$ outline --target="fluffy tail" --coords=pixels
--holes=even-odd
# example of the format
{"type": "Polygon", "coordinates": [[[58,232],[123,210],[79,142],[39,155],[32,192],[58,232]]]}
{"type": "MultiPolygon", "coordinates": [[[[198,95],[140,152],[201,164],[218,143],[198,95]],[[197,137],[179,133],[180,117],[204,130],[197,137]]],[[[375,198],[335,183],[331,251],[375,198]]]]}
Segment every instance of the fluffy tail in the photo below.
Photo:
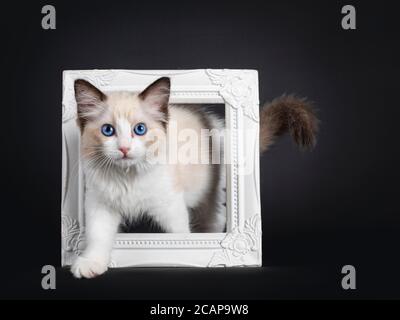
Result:
{"type": "Polygon", "coordinates": [[[303,98],[299,98],[292,95],[284,95],[265,105],[260,112],[260,148],[261,152],[266,151],[274,142],[276,138],[287,132],[289,132],[298,146],[303,149],[310,149],[316,145],[316,136],[318,129],[319,120],[317,118],[310,102],[303,98]]]}

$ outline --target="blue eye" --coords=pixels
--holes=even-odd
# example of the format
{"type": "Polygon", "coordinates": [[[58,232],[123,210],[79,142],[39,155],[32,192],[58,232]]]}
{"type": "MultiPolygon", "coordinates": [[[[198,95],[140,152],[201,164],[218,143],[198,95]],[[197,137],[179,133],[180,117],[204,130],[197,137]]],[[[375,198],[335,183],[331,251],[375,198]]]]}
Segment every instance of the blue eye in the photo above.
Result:
{"type": "Polygon", "coordinates": [[[147,132],[147,128],[145,124],[143,123],[138,123],[134,128],[134,133],[141,136],[142,135],[143,135],[147,132]]]}
{"type": "Polygon", "coordinates": [[[115,131],[114,127],[112,125],[108,124],[104,124],[101,128],[101,130],[102,134],[108,137],[110,137],[110,136],[114,135],[115,131]]]}

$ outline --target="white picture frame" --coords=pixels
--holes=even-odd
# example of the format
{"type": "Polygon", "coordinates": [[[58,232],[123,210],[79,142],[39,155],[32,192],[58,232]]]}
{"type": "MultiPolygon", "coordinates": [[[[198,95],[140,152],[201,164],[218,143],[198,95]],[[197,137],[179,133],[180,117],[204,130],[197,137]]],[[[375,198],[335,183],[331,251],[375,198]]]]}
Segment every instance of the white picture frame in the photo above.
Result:
{"type": "Polygon", "coordinates": [[[62,121],[62,201],[61,206],[62,236],[61,243],[62,266],[70,265],[85,247],[85,222],[83,210],[83,199],[84,185],[79,152],[80,132],[76,122],[76,105],[73,82],[78,78],[87,80],[103,91],[126,90],[139,92],[159,77],[166,76],[171,77],[171,88],[170,103],[225,103],[225,116],[226,126],[230,133],[226,140],[225,157],[230,157],[230,163],[227,167],[227,233],[192,233],[186,234],[164,233],[142,233],[118,234],[112,251],[110,267],[182,266],[205,267],[262,266],[260,189],[259,176],[259,118],[258,73],[254,70],[210,69],[193,70],[80,70],[63,72],[62,121]]]}

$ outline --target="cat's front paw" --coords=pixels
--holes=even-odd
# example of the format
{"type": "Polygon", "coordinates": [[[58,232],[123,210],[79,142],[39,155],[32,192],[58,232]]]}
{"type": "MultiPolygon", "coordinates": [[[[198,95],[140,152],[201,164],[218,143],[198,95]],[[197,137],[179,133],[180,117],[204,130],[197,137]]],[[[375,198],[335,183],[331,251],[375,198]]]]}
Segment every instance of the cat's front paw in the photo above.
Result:
{"type": "Polygon", "coordinates": [[[103,261],[98,261],[93,259],[89,259],[82,256],[79,256],[73,264],[71,268],[71,271],[75,278],[93,278],[102,274],[107,271],[108,267],[107,265],[108,264],[103,261]]]}

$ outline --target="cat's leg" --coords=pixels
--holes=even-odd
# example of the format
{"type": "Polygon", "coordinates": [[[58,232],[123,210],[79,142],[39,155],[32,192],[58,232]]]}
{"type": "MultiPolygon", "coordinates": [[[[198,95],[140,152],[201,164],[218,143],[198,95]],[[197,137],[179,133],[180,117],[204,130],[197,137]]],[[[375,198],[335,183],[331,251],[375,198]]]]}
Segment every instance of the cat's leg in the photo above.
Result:
{"type": "Polygon", "coordinates": [[[155,206],[150,210],[149,214],[152,215],[165,231],[169,233],[190,233],[189,218],[189,212],[186,205],[184,200],[183,195],[177,195],[173,197],[174,198],[166,202],[165,201],[161,201],[155,206]]]}
{"type": "Polygon", "coordinates": [[[92,278],[102,274],[107,270],[110,259],[111,251],[121,218],[117,212],[112,212],[111,210],[94,199],[86,199],[86,237],[87,245],[84,251],[76,260],[71,267],[71,271],[76,278],[92,278]]]}

